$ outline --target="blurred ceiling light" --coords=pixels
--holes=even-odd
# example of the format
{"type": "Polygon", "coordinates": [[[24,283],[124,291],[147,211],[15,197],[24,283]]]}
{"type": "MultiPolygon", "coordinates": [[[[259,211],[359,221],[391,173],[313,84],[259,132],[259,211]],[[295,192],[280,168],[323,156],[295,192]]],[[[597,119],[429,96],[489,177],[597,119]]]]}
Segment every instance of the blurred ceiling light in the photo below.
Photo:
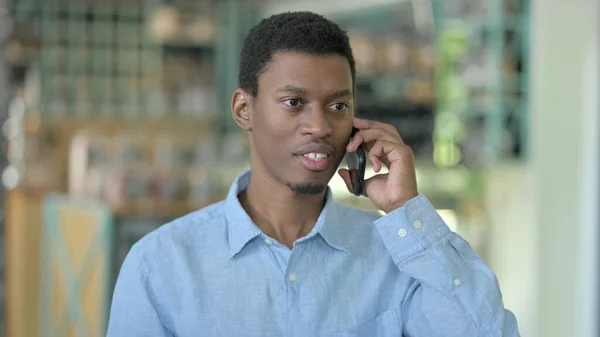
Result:
{"type": "Polygon", "coordinates": [[[22,98],[17,96],[16,98],[11,101],[9,107],[8,112],[8,116],[11,117],[19,117],[24,115],[25,113],[26,107],[25,102],[21,99],[22,98]]]}
{"type": "Polygon", "coordinates": [[[76,135],[72,138],[69,151],[68,170],[68,188],[69,194],[76,196],[81,196],[85,195],[86,187],[86,177],[89,163],[88,162],[88,155],[89,143],[90,141],[86,134],[81,133],[76,135]]]}
{"type": "Polygon", "coordinates": [[[10,189],[14,189],[18,184],[20,179],[20,175],[17,169],[13,166],[9,166],[4,169],[4,170],[2,174],[2,182],[5,188],[10,189]]]}
{"type": "Polygon", "coordinates": [[[152,33],[154,37],[160,41],[165,41],[176,38],[180,33],[180,20],[179,13],[176,9],[168,7],[164,7],[156,10],[153,16],[151,21],[152,33]]]}
{"type": "Polygon", "coordinates": [[[432,0],[411,0],[411,3],[413,11],[414,23],[417,30],[424,31],[428,31],[434,26],[432,4],[432,0]]]}
{"type": "Polygon", "coordinates": [[[10,140],[14,139],[19,133],[19,122],[18,118],[10,117],[3,123],[2,127],[2,131],[5,138],[5,139],[10,140]]]}

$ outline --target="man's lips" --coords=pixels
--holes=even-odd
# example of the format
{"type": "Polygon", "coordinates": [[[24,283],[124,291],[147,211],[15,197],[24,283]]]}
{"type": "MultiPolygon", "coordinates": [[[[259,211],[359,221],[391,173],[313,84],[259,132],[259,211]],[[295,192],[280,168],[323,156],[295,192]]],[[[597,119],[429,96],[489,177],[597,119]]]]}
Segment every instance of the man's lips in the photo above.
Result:
{"type": "Polygon", "coordinates": [[[334,148],[326,144],[313,143],[302,146],[292,153],[296,155],[303,155],[311,153],[318,153],[325,154],[331,157],[334,153],[334,148]]]}
{"type": "Polygon", "coordinates": [[[325,157],[321,156],[315,158],[315,156],[320,154],[311,153],[306,155],[299,155],[295,156],[300,160],[300,163],[307,169],[311,171],[324,171],[329,165],[331,158],[330,156],[325,155],[325,157]]]}
{"type": "Polygon", "coordinates": [[[324,144],[308,144],[295,151],[295,155],[299,160],[303,167],[311,171],[323,171],[328,167],[333,155],[334,150],[331,146],[324,144]]]}

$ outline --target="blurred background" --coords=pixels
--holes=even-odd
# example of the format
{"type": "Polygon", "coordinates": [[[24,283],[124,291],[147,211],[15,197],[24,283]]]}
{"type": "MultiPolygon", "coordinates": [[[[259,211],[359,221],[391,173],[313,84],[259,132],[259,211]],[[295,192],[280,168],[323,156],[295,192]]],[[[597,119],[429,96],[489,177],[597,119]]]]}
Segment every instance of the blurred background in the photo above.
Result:
{"type": "MultiPolygon", "coordinates": [[[[267,15],[292,10],[312,10],[333,19],[349,32],[357,64],[357,115],[394,124],[415,153],[420,191],[427,195],[451,228],[466,238],[497,274],[507,307],[517,315],[522,336],[597,336],[598,266],[599,153],[600,5],[597,0],[342,0],[0,0],[0,100],[1,146],[0,241],[3,277],[0,281],[1,336],[104,336],[112,289],[124,257],[134,242],[168,221],[224,198],[234,177],[249,168],[246,137],[230,119],[230,96],[236,87],[238,53],[247,30],[267,15]]],[[[357,207],[375,209],[368,200],[351,196],[337,177],[330,183],[337,200],[357,207]]]]}

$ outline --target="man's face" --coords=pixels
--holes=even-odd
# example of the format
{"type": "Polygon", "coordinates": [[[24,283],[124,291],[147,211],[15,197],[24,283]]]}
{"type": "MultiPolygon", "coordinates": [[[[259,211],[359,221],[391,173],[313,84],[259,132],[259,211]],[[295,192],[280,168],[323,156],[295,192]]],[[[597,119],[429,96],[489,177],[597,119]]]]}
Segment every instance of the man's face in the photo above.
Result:
{"type": "Polygon", "coordinates": [[[275,54],[263,73],[259,77],[258,96],[249,104],[250,114],[250,142],[253,172],[265,175],[276,182],[284,184],[297,193],[314,194],[323,192],[339,165],[345,154],[345,148],[351,133],[354,114],[353,85],[349,63],[344,57],[334,54],[320,55],[289,52],[275,54]]]}

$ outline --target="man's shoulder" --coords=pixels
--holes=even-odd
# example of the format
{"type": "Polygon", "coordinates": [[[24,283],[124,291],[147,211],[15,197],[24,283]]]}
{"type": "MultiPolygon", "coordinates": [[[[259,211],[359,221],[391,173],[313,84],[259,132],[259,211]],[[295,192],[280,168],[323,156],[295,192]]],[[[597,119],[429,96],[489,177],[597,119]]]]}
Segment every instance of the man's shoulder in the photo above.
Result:
{"type": "Polygon", "coordinates": [[[353,233],[353,236],[358,237],[364,237],[376,234],[374,224],[377,220],[381,218],[382,214],[377,211],[364,209],[352,206],[338,203],[337,208],[337,220],[343,228],[349,232],[353,233]]]}
{"type": "Polygon", "coordinates": [[[225,230],[226,226],[225,213],[223,205],[225,201],[221,201],[185,215],[163,225],[142,237],[134,246],[140,252],[154,252],[158,251],[165,253],[174,249],[184,249],[193,246],[197,248],[202,248],[202,242],[207,241],[211,241],[211,237],[225,230]]]}
{"type": "Polygon", "coordinates": [[[372,210],[367,210],[353,206],[348,205],[338,202],[337,205],[338,210],[337,213],[340,220],[361,225],[366,223],[371,224],[375,221],[382,217],[382,215],[380,212],[372,210]]]}
{"type": "Polygon", "coordinates": [[[364,258],[370,258],[374,261],[386,262],[385,258],[389,258],[389,252],[387,251],[379,233],[376,229],[375,222],[385,216],[378,211],[372,210],[368,210],[338,203],[337,208],[337,213],[338,229],[343,229],[343,234],[351,248],[354,252],[359,253],[355,256],[361,256],[364,258]]]}

